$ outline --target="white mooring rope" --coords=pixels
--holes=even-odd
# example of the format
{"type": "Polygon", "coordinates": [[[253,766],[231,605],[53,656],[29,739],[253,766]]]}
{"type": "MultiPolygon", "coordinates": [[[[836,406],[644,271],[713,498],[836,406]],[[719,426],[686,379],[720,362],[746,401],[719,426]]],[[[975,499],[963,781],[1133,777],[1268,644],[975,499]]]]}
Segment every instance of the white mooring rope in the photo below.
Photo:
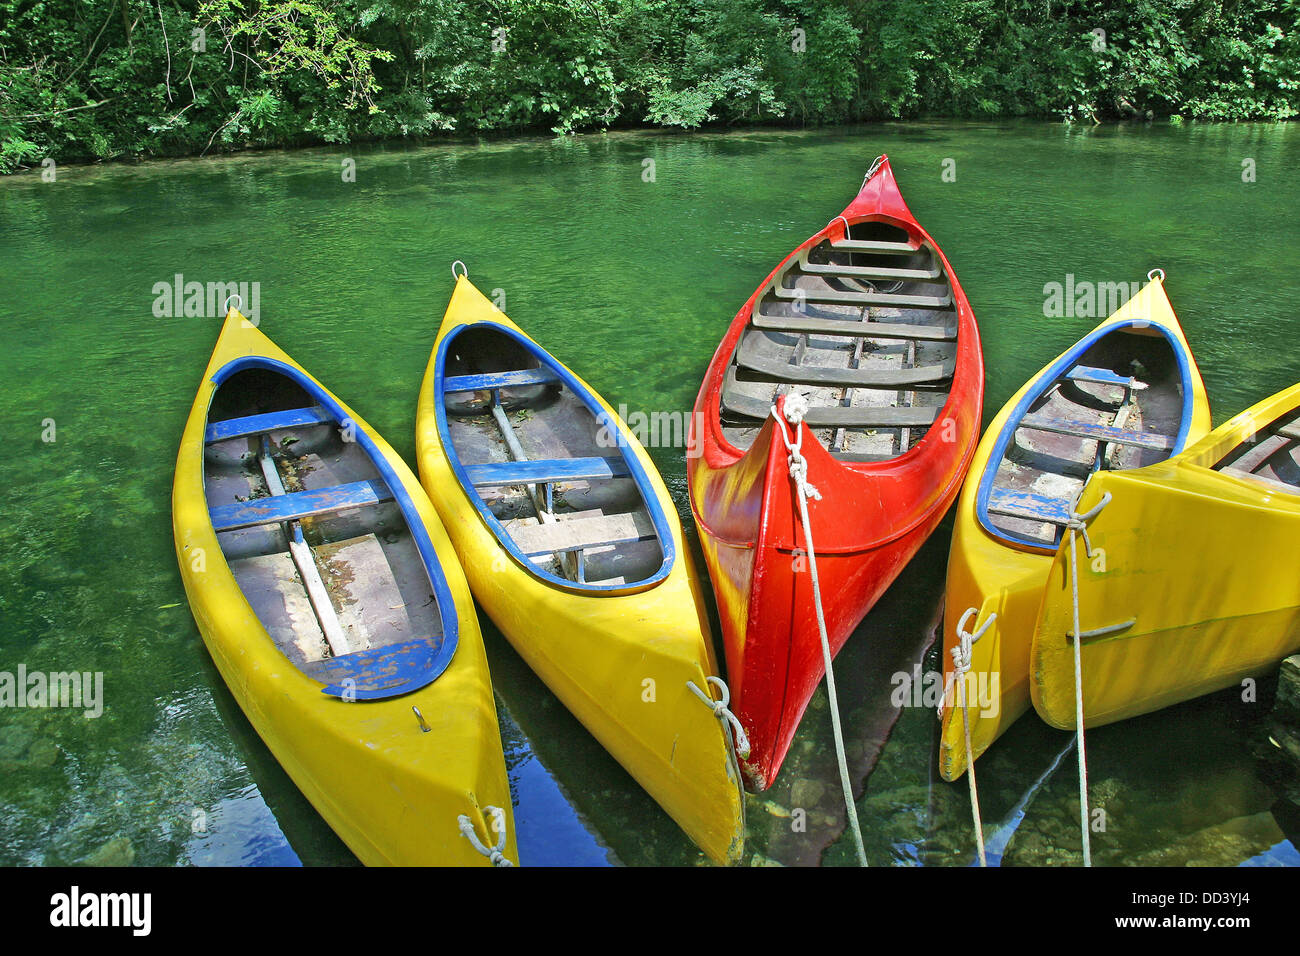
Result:
{"type": "Polygon", "coordinates": [[[807,400],[800,394],[786,396],[784,407],[784,421],[774,405],[771,411],[788,453],[788,465],[791,478],[795,483],[806,544],[816,613],[824,660],[826,681],[839,770],[848,819],[854,836],[859,861],[862,866],[868,865],[847,766],[832,666],[832,660],[824,617],[816,561],[816,556],[807,504],[808,497],[821,500],[820,492],[807,480],[807,463],[801,453],[802,433],[800,424],[808,410],[807,400]],[[784,422],[789,422],[796,436],[793,444],[784,422]]]}
{"type": "MultiPolygon", "coordinates": [[[[951,653],[954,663],[954,678],[957,683],[963,723],[967,774],[971,806],[979,859],[981,868],[987,866],[982,824],[975,773],[975,763],[972,751],[965,678],[970,669],[972,645],[979,640],[997,618],[997,614],[993,612],[973,634],[965,628],[970,617],[978,615],[978,608],[970,607],[963,615],[956,628],[958,644],[952,648],[951,653]]],[[[941,714],[943,701],[947,697],[946,692],[940,702],[941,714]]]]}
{"type": "Polygon", "coordinates": [[[729,723],[734,730],[735,748],[737,755],[742,759],[747,759],[750,754],[750,744],[742,724],[729,709],[730,697],[729,688],[721,678],[710,675],[706,677],[706,683],[717,686],[722,694],[721,699],[713,699],[707,691],[701,689],[692,681],[687,681],[687,687],[712,710],[714,715],[725,725],[729,723]]]}
{"type": "Polygon", "coordinates": [[[1070,520],[1067,525],[1070,537],[1070,558],[1073,610],[1074,675],[1075,681],[1077,752],[1078,757],[1080,816],[1083,858],[1085,867],[1091,867],[1090,833],[1086,757],[1085,750],[1081,655],[1082,634],[1080,626],[1077,563],[1076,532],[1082,535],[1085,545],[1085,557],[1092,558],[1092,548],[1087,529],[1087,523],[1101,511],[1111,500],[1110,492],[1106,492],[1099,503],[1086,513],[1080,514],[1072,510],[1070,520]]]}
{"type": "Polygon", "coordinates": [[[474,849],[482,855],[489,858],[494,867],[510,867],[514,865],[503,853],[506,841],[506,824],[504,811],[501,807],[488,806],[484,807],[493,817],[494,827],[499,833],[496,845],[490,848],[479,840],[473,823],[467,815],[462,814],[457,817],[460,831],[470,842],[474,849]]]}

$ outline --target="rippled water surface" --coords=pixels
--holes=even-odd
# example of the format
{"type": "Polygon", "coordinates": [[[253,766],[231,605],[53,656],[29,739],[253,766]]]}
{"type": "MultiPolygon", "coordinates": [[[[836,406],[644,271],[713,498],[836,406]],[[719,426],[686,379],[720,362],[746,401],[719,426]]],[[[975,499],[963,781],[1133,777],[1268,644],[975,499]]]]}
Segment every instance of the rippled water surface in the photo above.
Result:
{"type": "MultiPolygon", "coordinates": [[[[907,202],[947,253],[978,315],[987,363],[986,422],[1026,379],[1098,320],[1043,317],[1046,282],[1137,282],[1158,265],[1203,371],[1217,423],[1300,377],[1295,344],[1300,333],[1300,130],[1293,126],[1104,127],[918,124],[825,131],[683,136],[629,134],[402,149],[318,150],[100,168],[61,168],[54,184],[32,174],[0,180],[0,420],[6,453],[0,456],[0,671],[103,671],[106,709],[97,720],[58,710],[0,710],[0,863],[274,864],[355,862],[267,752],[220,681],[189,614],[171,546],[170,489],[177,442],[220,321],[155,316],[155,283],[257,281],[262,328],[413,461],[415,394],[451,287],[450,262],[462,258],[480,289],[504,291],[506,312],[614,404],[645,411],[687,410],[727,320],[779,258],[846,206],[875,154],[888,151],[907,202]],[[356,159],[356,182],[342,180],[343,159],[356,159]],[[1243,160],[1254,160],[1256,182],[1242,182],[1243,160]]],[[[1297,863],[1295,789],[1268,744],[1269,680],[1253,704],[1232,691],[1090,733],[1088,747],[1093,799],[1107,807],[1107,831],[1093,835],[1094,857],[1109,864],[1297,863]]],[[[924,652],[941,604],[949,525],[944,524],[846,648],[837,663],[851,766],[866,786],[858,805],[872,863],[969,865],[974,854],[967,786],[937,779],[934,712],[890,705],[891,675],[936,662],[924,652]]],[[[704,858],[547,691],[485,620],[525,864],[696,864],[704,858]]],[[[982,807],[993,857],[1008,865],[1078,862],[1077,783],[1069,739],[1029,714],[979,764],[982,807]]],[[[747,802],[750,863],[851,863],[823,694],[817,695],[776,786],[747,802]]],[[[688,520],[683,450],[651,450],[688,520]]]]}

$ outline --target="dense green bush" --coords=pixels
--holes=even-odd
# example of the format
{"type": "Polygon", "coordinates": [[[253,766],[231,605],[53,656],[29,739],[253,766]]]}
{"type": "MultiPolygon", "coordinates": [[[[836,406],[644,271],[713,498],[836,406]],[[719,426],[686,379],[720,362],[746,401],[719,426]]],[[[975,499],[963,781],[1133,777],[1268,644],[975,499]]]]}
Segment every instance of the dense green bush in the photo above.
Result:
{"type": "Polygon", "coordinates": [[[1121,5],[1097,0],[357,0],[0,0],[0,172],[41,161],[196,153],[241,147],[462,133],[550,129],[558,133],[641,124],[687,129],[720,124],[817,124],[912,116],[1043,116],[1088,123],[1115,117],[1176,114],[1205,119],[1289,119],[1300,105],[1300,0],[1143,0],[1121,5]]]}

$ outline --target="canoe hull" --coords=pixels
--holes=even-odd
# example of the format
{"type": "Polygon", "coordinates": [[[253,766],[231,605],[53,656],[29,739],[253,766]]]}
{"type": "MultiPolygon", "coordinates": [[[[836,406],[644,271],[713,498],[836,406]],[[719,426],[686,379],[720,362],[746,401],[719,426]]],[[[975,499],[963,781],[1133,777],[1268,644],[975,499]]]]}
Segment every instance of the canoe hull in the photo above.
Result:
{"type": "Polygon", "coordinates": [[[306,676],[278,649],[241,590],[224,557],[208,512],[203,473],[206,422],[217,370],[239,356],[264,356],[303,370],[240,315],[231,312],[199,390],[180,444],[173,491],[173,526],[178,563],[196,623],[223,680],[260,737],[318,812],[363,863],[370,865],[488,865],[459,831],[458,816],[468,815],[483,842],[495,842],[488,806],[506,811],[506,858],[518,862],[509,790],[486,659],[472,601],[452,547],[418,481],[387,443],[350,409],[347,416],[376,444],[410,497],[435,548],[459,618],[459,642],[452,663],[437,680],[415,692],[388,700],[350,702],[322,693],[323,684],[306,676]],[[422,731],[410,708],[418,706],[430,731],[422,731]]]}
{"type": "MultiPolygon", "coordinates": [[[[715,863],[737,863],[744,850],[744,814],[739,775],[724,727],[686,685],[707,688],[707,676],[717,673],[699,580],[684,544],[676,508],[647,453],[621,423],[624,449],[639,458],[658,502],[670,519],[675,557],[670,572],[651,588],[593,595],[555,587],[524,568],[503,547],[464,492],[452,468],[438,427],[434,365],[431,361],[420,395],[416,442],[421,478],[459,554],[474,596],[523,659],[586,728],[715,863]]],[[[475,322],[491,322],[525,335],[462,277],[458,283],[436,342],[475,322]]]]}
{"type": "Polygon", "coordinates": [[[982,412],[983,369],[978,330],[972,311],[946,257],[906,208],[887,162],[838,218],[795,250],[768,276],[737,314],[714,356],[695,404],[690,447],[700,452],[687,460],[691,500],[719,609],[734,708],[751,739],[751,756],[744,766],[748,788],[761,792],[773,783],[813,692],[825,673],[807,557],[808,546],[786,460],[787,452],[770,415],[749,449],[743,452],[727,441],[720,423],[721,396],[728,364],[761,296],[788,263],[826,240],[844,238],[848,223],[888,220],[901,226],[933,250],[951,285],[958,326],[955,368],[948,397],[925,437],[898,458],[872,463],[844,463],[833,457],[805,425],[800,425],[809,481],[822,495],[808,506],[830,648],[835,654],[928,537],[955,500],[974,449],[982,412]]]}
{"type": "MultiPolygon", "coordinates": [[[[1047,373],[1078,346],[1061,355],[1026,383],[994,417],[977,449],[957,507],[953,539],[949,555],[943,631],[944,686],[949,689],[942,718],[939,767],[943,780],[956,780],[968,767],[964,725],[970,726],[972,758],[976,759],[1031,706],[1030,653],[1035,626],[1052,562],[1053,548],[1015,545],[988,532],[977,513],[980,488],[1002,435],[1020,404],[1036,389],[1047,373]],[[972,633],[996,613],[997,617],[972,648],[971,669],[966,678],[968,706],[963,713],[953,681],[953,649],[958,645],[957,626],[971,608],[978,609],[966,625],[972,633]]],[[[1163,290],[1163,280],[1155,280],[1089,335],[1095,338],[1138,320],[1148,326],[1159,326],[1169,343],[1183,355],[1189,370],[1191,394],[1184,425],[1185,442],[1196,442],[1209,431],[1210,413],[1204,386],[1181,328],[1163,290]]],[[[1102,476],[1113,473],[1095,473],[1088,486],[1102,476]]]]}
{"type": "MultiPolygon", "coordinates": [[[[1143,714],[1231,686],[1272,669],[1284,657],[1300,649],[1300,569],[1293,557],[1300,530],[1300,488],[1290,494],[1212,469],[1221,457],[1280,416],[1300,407],[1299,385],[1262,402],[1225,424],[1176,459],[1143,469],[1099,476],[1086,491],[1080,507],[1091,508],[1110,492],[1111,500],[1089,525],[1092,559],[1078,542],[1079,621],[1083,632],[1131,620],[1133,624],[1113,634],[1085,640],[1081,650],[1085,726],[1098,726],[1143,714]]],[[[1057,728],[1074,729],[1076,722],[1073,643],[1065,636],[1074,629],[1069,547],[1065,542],[1052,559],[1031,653],[1032,701],[1041,718],[1057,728]]]]}

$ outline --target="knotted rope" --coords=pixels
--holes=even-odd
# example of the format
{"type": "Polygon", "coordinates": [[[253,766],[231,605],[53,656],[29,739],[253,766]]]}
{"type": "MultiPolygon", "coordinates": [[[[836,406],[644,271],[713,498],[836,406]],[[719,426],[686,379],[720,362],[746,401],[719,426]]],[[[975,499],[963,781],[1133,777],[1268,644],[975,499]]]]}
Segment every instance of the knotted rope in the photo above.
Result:
{"type": "Polygon", "coordinates": [[[808,482],[807,463],[801,452],[803,433],[799,426],[808,410],[808,402],[801,394],[786,395],[784,406],[784,418],[775,405],[770,409],[788,453],[787,459],[790,476],[795,485],[807,550],[817,620],[823,655],[827,688],[839,770],[848,819],[854,836],[859,861],[862,866],[868,865],[847,765],[832,666],[832,659],[824,616],[817,569],[815,548],[807,504],[808,497],[820,500],[821,496],[817,489],[808,482]],[[797,436],[792,441],[786,427],[787,420],[797,436]]]}
{"type": "Polygon", "coordinates": [[[514,865],[503,853],[506,841],[506,830],[505,813],[502,808],[493,806],[484,807],[493,817],[494,827],[499,833],[496,845],[490,848],[479,840],[473,823],[467,815],[462,814],[458,816],[459,831],[468,839],[475,850],[489,859],[494,867],[510,867],[514,865]]]}
{"type": "Polygon", "coordinates": [[[734,730],[736,752],[742,760],[750,756],[750,743],[740,722],[729,709],[730,697],[729,688],[722,679],[714,676],[707,676],[706,682],[720,688],[721,699],[716,700],[692,681],[687,681],[687,687],[712,710],[713,714],[725,725],[729,723],[734,730]]]}
{"type": "MultiPolygon", "coordinates": [[[[970,669],[972,645],[979,640],[997,618],[997,614],[993,612],[973,634],[966,629],[967,623],[973,615],[978,615],[978,608],[970,607],[963,615],[956,628],[957,644],[950,651],[954,664],[954,678],[959,688],[958,693],[962,714],[969,791],[980,866],[987,866],[982,824],[975,773],[974,759],[972,751],[965,678],[970,669]]],[[[940,700],[940,715],[947,694],[940,700]]]]}
{"type": "Polygon", "coordinates": [[[1111,492],[1105,492],[1100,502],[1086,513],[1080,514],[1072,510],[1067,527],[1070,538],[1070,561],[1073,607],[1073,632],[1077,751],[1079,774],[1079,792],[1082,848],[1085,867],[1091,867],[1089,812],[1087,788],[1087,771],[1085,750],[1081,655],[1082,633],[1080,626],[1077,563],[1076,532],[1083,537],[1085,545],[1085,557],[1092,558],[1092,548],[1087,529],[1087,523],[1099,513],[1111,500],[1111,492]]]}

